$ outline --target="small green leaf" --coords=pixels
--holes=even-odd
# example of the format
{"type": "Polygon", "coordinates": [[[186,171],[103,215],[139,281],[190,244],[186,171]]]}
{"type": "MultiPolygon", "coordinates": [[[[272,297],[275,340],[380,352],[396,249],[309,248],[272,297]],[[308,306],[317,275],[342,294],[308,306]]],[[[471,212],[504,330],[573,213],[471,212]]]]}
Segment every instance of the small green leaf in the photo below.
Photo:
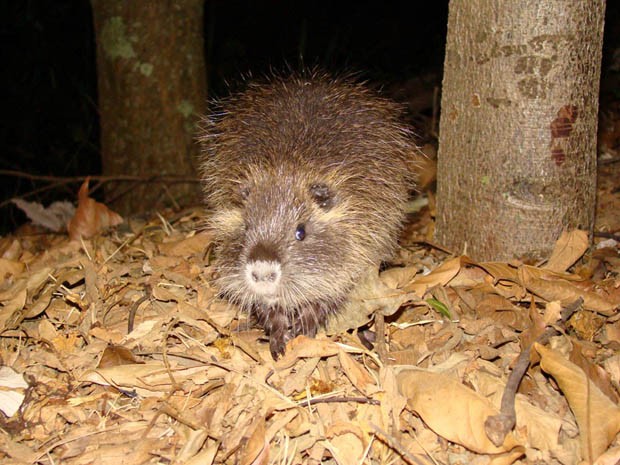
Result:
{"type": "Polygon", "coordinates": [[[433,298],[431,298],[426,300],[426,301],[429,305],[443,316],[449,319],[451,319],[451,317],[450,312],[448,308],[445,304],[438,300],[433,298]]]}

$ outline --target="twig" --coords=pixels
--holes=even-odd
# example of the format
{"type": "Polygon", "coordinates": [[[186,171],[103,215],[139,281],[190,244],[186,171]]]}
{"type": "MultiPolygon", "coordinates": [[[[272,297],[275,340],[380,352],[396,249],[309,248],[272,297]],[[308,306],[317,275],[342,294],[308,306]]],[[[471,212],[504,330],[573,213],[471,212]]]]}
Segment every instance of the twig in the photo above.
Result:
{"type": "MultiPolygon", "coordinates": [[[[554,335],[559,332],[553,327],[548,327],[539,337],[521,352],[517,358],[512,371],[508,378],[502,398],[500,412],[498,415],[488,417],[485,422],[485,429],[487,437],[498,447],[503,444],[506,436],[514,427],[516,423],[515,401],[516,395],[519,385],[529,366],[531,350],[534,342],[538,342],[544,344],[554,335]]],[[[583,298],[580,298],[562,309],[561,316],[559,323],[563,326],[576,310],[580,308],[583,303],[583,298]]]]}
{"type": "Polygon", "coordinates": [[[139,298],[136,302],[134,302],[129,312],[128,319],[128,334],[132,332],[134,327],[135,317],[138,307],[145,301],[151,298],[152,292],[151,286],[147,283],[145,286],[145,292],[143,296],[139,298]]]}
{"type": "Polygon", "coordinates": [[[182,389],[180,385],[176,381],[172,372],[167,354],[167,340],[171,329],[175,326],[178,321],[176,317],[170,320],[166,326],[163,338],[163,346],[162,359],[171,383],[169,391],[166,394],[142,435],[142,438],[146,438],[149,432],[151,431],[160,415],[165,414],[171,415],[167,410],[168,402],[171,399],[175,392],[182,389]]]}
{"type": "Polygon", "coordinates": [[[615,163],[620,162],[620,157],[613,157],[615,158],[605,159],[599,159],[597,163],[599,164],[597,165],[609,165],[615,163]]]}
{"type": "Polygon", "coordinates": [[[603,238],[612,239],[618,242],[620,242],[620,234],[615,234],[610,232],[606,232],[600,231],[602,232],[594,232],[594,236],[597,237],[603,238]]]}
{"type": "Polygon", "coordinates": [[[83,183],[87,178],[101,183],[112,182],[160,182],[164,183],[173,182],[184,182],[199,183],[200,179],[194,176],[164,175],[151,175],[147,176],[129,175],[102,175],[80,176],[64,176],[36,175],[14,170],[0,170],[0,176],[18,177],[38,181],[46,181],[60,184],[77,183],[83,183]]]}
{"type": "Polygon", "coordinates": [[[375,312],[376,343],[375,346],[380,359],[382,363],[387,363],[388,357],[386,343],[385,332],[385,322],[383,312],[382,314],[380,310],[375,312]]]}
{"type": "Polygon", "coordinates": [[[316,397],[318,398],[306,399],[299,401],[299,406],[314,405],[324,403],[346,403],[350,402],[355,403],[363,403],[371,405],[380,405],[380,401],[374,399],[370,399],[363,397],[329,397],[325,398],[321,397],[316,397]]]}
{"type": "MultiPolygon", "coordinates": [[[[41,193],[67,184],[78,183],[82,183],[88,178],[99,184],[92,191],[96,190],[102,185],[106,183],[116,182],[131,183],[162,183],[166,184],[177,183],[199,183],[200,179],[194,176],[162,175],[150,175],[146,176],[126,175],[108,175],[86,176],[71,176],[67,177],[44,175],[36,175],[14,170],[0,170],[0,176],[14,177],[28,179],[32,181],[36,181],[49,182],[50,184],[46,186],[38,188],[32,191],[19,195],[20,198],[25,199],[41,193]]],[[[12,199],[8,199],[0,203],[0,209],[12,203],[12,199]]]]}
{"type": "MultiPolygon", "coordinates": [[[[194,420],[182,415],[178,410],[168,403],[164,403],[160,408],[160,412],[169,416],[174,419],[180,423],[185,425],[196,431],[204,428],[204,426],[197,423],[193,421],[194,420]]],[[[212,436],[216,440],[220,438],[212,436]]]]}

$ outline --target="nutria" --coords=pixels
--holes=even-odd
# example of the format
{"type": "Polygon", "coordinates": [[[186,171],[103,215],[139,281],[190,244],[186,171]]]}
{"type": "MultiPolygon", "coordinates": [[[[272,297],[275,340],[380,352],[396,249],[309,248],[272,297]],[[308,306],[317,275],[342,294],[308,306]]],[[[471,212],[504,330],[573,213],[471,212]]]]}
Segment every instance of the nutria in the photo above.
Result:
{"type": "Polygon", "coordinates": [[[218,108],[204,120],[200,138],[203,148],[201,171],[207,202],[212,214],[208,223],[215,235],[216,283],[227,298],[254,313],[270,338],[270,349],[274,359],[284,353],[286,341],[300,334],[314,336],[329,314],[337,312],[360,277],[371,267],[376,267],[395,251],[409,191],[413,188],[412,165],[417,150],[410,130],[401,120],[401,107],[349,78],[335,77],[316,71],[274,78],[260,84],[250,84],[245,91],[221,101],[218,108]]]}

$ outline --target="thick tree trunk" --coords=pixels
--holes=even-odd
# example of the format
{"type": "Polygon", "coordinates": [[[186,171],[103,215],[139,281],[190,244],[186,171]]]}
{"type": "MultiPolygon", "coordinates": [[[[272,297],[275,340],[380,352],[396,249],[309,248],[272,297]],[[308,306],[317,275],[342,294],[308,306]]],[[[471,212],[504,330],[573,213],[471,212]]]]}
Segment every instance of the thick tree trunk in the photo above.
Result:
{"type": "Polygon", "coordinates": [[[591,231],[594,217],[596,181],[596,134],[599,84],[605,0],[523,0],[513,1],[491,0],[451,0],[444,74],[438,160],[437,241],[456,252],[464,252],[478,259],[508,259],[514,257],[536,260],[546,257],[562,229],[580,228],[591,231]]]}
{"type": "MultiPolygon", "coordinates": [[[[195,160],[199,150],[194,139],[196,122],[206,106],[206,82],[203,49],[203,0],[177,0],[173,2],[162,0],[136,1],[114,0],[92,0],[97,43],[98,80],[103,174],[158,175],[195,175],[195,160]]],[[[162,199],[167,204],[170,200],[181,201],[200,193],[197,184],[181,184],[170,186],[159,184],[141,184],[120,199],[121,205],[114,205],[124,213],[156,208],[162,199]]]]}

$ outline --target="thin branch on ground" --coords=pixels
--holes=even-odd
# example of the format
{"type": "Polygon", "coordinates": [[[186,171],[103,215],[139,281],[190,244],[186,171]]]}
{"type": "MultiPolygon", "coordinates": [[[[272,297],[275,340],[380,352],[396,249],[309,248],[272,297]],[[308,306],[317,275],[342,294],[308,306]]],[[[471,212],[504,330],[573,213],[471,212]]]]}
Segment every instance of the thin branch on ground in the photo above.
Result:
{"type": "MultiPolygon", "coordinates": [[[[502,398],[500,411],[499,415],[489,416],[485,422],[485,429],[487,437],[498,447],[503,444],[506,436],[513,429],[516,424],[515,399],[518,388],[523,377],[529,367],[531,350],[534,343],[546,344],[550,338],[559,332],[555,327],[548,327],[541,335],[520,353],[516,360],[511,373],[508,378],[502,398]]],[[[583,298],[580,298],[562,309],[560,321],[558,323],[562,328],[575,311],[579,309],[583,303],[583,298]]]]}

